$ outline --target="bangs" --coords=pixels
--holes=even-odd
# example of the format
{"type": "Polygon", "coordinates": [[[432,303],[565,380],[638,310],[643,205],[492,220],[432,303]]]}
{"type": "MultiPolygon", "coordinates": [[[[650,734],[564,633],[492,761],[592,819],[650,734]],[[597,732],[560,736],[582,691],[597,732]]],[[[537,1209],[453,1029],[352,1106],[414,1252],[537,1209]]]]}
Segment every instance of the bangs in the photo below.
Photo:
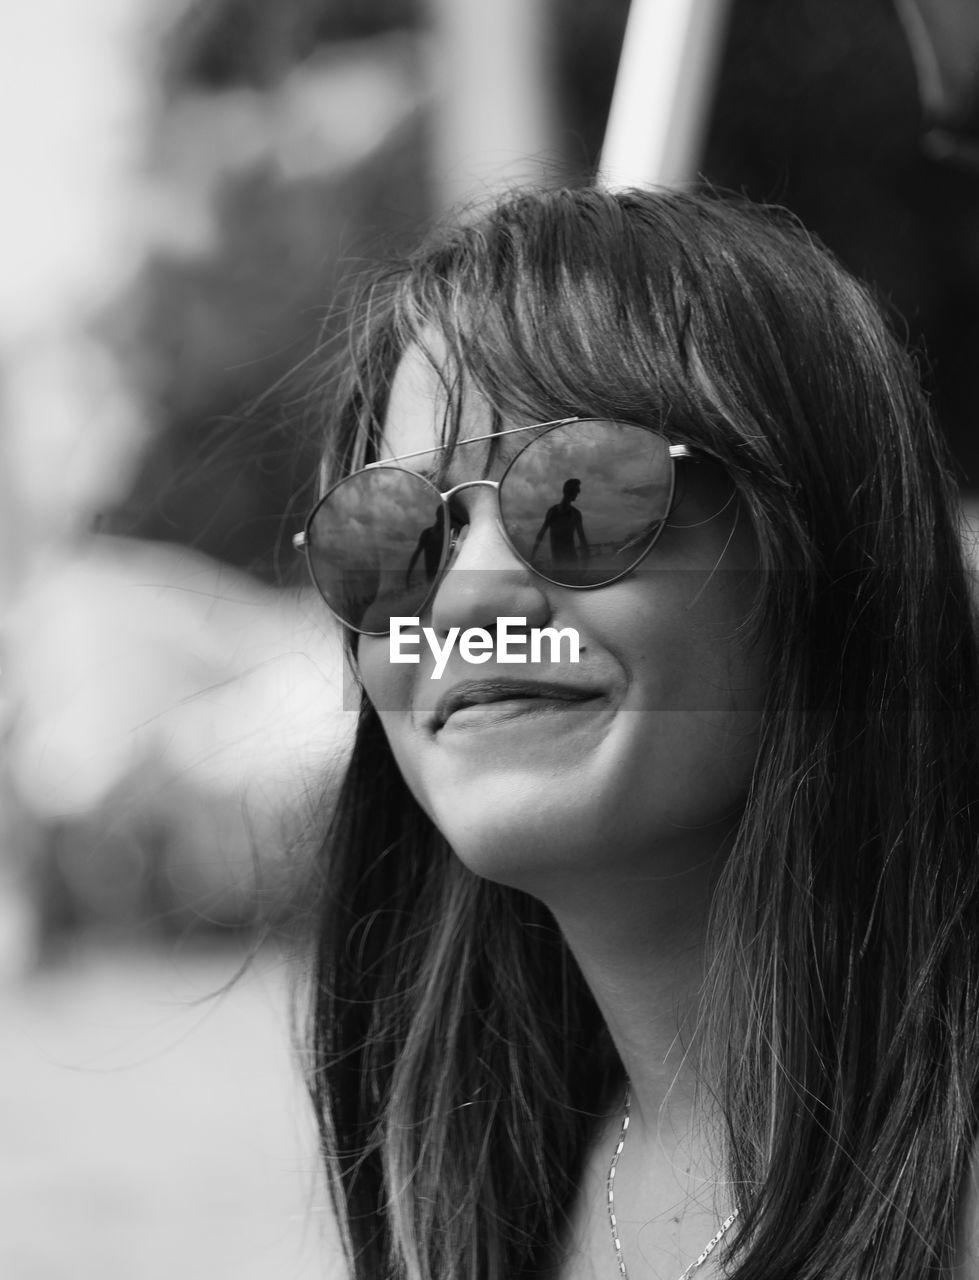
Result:
{"type": "Polygon", "coordinates": [[[444,467],[450,463],[467,401],[475,394],[489,407],[493,428],[570,417],[605,417],[644,425],[713,454],[708,421],[717,417],[692,369],[682,303],[678,303],[668,244],[660,255],[650,255],[648,228],[638,227],[615,206],[602,205],[602,214],[615,225],[583,236],[579,209],[518,199],[485,223],[458,228],[373,286],[365,301],[352,360],[353,379],[341,411],[332,464],[333,477],[377,459],[392,385],[398,365],[412,349],[421,353],[434,374],[440,391],[434,419],[444,467]]]}
{"type": "Polygon", "coordinates": [[[691,383],[683,339],[670,322],[677,312],[668,278],[651,279],[648,247],[624,219],[616,235],[617,251],[610,263],[605,238],[581,236],[579,224],[565,226],[567,211],[533,202],[533,217],[521,217],[522,202],[502,210],[488,226],[462,229],[449,244],[412,262],[400,281],[395,300],[394,328],[400,353],[415,345],[425,353],[443,386],[442,439],[450,447],[457,438],[465,396],[476,392],[499,420],[517,424],[571,417],[604,417],[640,423],[688,442],[684,428],[703,416],[703,401],[691,383]]]}

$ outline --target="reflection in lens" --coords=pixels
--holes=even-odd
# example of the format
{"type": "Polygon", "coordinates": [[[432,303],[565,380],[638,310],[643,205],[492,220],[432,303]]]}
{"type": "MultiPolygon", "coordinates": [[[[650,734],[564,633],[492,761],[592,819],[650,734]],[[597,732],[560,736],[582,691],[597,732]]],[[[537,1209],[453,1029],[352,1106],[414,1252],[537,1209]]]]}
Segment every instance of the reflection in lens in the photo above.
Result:
{"type": "Polygon", "coordinates": [[[601,420],[586,420],[554,428],[541,434],[516,457],[502,480],[500,502],[503,523],[514,547],[542,575],[563,585],[590,586],[611,580],[636,565],[655,540],[669,512],[673,483],[673,467],[668,443],[662,436],[638,426],[601,420]]]}
{"type": "Polygon", "coordinates": [[[338,483],[324,498],[313,514],[308,535],[310,565],[316,582],[331,608],[343,621],[364,632],[381,634],[388,630],[391,616],[418,616],[437,575],[445,540],[443,507],[437,491],[424,477],[397,467],[379,467],[354,474],[338,483]]]}

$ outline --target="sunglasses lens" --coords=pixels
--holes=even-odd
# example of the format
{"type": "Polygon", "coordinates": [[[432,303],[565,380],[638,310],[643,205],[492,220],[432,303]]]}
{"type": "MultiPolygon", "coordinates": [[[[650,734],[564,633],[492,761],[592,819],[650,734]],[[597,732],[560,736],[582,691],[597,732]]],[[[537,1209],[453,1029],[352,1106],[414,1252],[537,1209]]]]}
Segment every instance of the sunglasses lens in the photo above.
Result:
{"type": "Polygon", "coordinates": [[[516,457],[503,479],[499,496],[503,522],[514,548],[541,574],[557,584],[582,587],[602,585],[625,573],[645,555],[662,529],[673,499],[673,467],[667,440],[660,435],[636,425],[595,419],[558,426],[542,433],[516,457]]]}
{"type": "Polygon", "coordinates": [[[381,467],[353,474],[329,491],[314,511],[307,530],[308,556],[313,578],[330,607],[341,620],[363,633],[382,634],[388,631],[392,616],[417,616],[436,580],[445,543],[443,507],[437,490],[420,475],[394,467],[381,467]]]}

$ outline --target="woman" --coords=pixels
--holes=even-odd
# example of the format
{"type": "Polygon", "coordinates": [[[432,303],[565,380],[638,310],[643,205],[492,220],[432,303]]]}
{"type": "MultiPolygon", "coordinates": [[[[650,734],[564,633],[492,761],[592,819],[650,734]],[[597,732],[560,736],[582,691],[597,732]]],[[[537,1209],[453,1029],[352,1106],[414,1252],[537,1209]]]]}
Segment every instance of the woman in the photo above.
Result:
{"type": "Polygon", "coordinates": [[[864,291],[787,218],[691,194],[582,190],[518,196],[429,244],[373,289],[329,436],[325,497],[304,537],[315,580],[346,628],[365,699],[352,760],[324,861],[311,1080],[336,1207],[347,1236],[352,1275],[430,1280],[728,1273],[749,1280],[973,1274],[968,1229],[979,1057],[977,978],[977,679],[970,606],[945,462],[911,367],[864,291]],[[536,534],[568,482],[587,541],[573,558],[552,554],[536,534]],[[404,569],[437,510],[447,513],[436,579],[404,569]]]}

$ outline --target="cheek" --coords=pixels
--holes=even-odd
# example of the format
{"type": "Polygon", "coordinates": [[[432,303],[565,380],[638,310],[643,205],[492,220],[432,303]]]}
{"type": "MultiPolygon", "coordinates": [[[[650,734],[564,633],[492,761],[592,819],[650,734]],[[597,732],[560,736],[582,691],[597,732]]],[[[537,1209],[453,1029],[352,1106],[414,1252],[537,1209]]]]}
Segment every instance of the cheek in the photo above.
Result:
{"type": "Polygon", "coordinates": [[[673,711],[621,712],[607,755],[608,778],[596,822],[597,828],[616,833],[627,843],[635,839],[637,851],[648,849],[650,841],[681,847],[697,843],[719,824],[727,825],[740,814],[753,772],[758,742],[757,722],[740,711],[736,713],[673,711]]]}
{"type": "MultiPolygon", "coordinates": [[[[391,642],[388,636],[359,636],[356,666],[365,691],[387,730],[389,720],[395,725],[401,717],[408,717],[416,673],[419,668],[418,664],[391,661],[391,642]]],[[[415,645],[413,652],[419,654],[419,647],[415,645]]],[[[405,646],[405,652],[410,652],[410,646],[405,646]]]]}
{"type": "Polygon", "coordinates": [[[593,602],[586,600],[590,636],[616,659],[627,682],[626,706],[634,712],[677,713],[676,725],[689,723],[691,736],[697,737],[699,724],[757,721],[767,682],[768,662],[762,647],[754,643],[744,623],[753,602],[754,571],[645,570],[593,602]]]}
{"type": "Polygon", "coordinates": [[[377,713],[396,762],[406,782],[420,805],[447,837],[451,839],[429,799],[429,793],[452,790],[433,783],[429,775],[432,771],[427,735],[419,730],[412,715],[412,703],[419,671],[426,669],[420,664],[391,662],[390,637],[371,637],[361,636],[358,644],[357,663],[360,679],[366,694],[377,713]]]}
{"type": "Polygon", "coordinates": [[[667,572],[657,587],[649,581],[624,584],[621,593],[609,592],[593,622],[592,633],[615,656],[626,677],[626,692],[601,764],[609,771],[607,818],[613,822],[616,810],[630,815],[633,827],[644,817],[648,830],[693,829],[729,819],[740,811],[752,777],[768,683],[768,660],[762,644],[753,643],[743,627],[754,585],[752,574],[729,573],[704,590],[704,575],[667,572]]]}

